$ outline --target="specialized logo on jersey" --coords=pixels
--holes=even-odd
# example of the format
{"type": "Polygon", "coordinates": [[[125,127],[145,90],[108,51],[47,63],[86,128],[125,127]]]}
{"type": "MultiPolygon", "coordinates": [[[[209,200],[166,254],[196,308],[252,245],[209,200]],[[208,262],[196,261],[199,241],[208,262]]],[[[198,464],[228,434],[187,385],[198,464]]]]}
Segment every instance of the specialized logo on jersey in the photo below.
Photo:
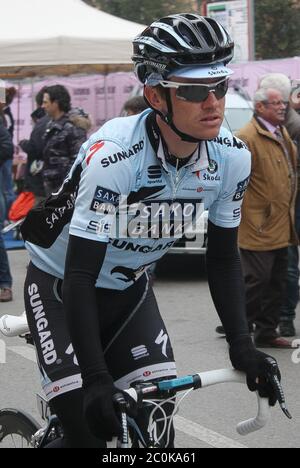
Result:
{"type": "Polygon", "coordinates": [[[120,198],[120,194],[106,188],[99,186],[97,186],[90,208],[91,211],[97,212],[103,214],[114,213],[116,208],[119,204],[120,198]]]}
{"type": "Polygon", "coordinates": [[[237,190],[234,195],[233,200],[233,201],[237,202],[243,199],[245,193],[250,180],[250,176],[238,183],[237,188],[237,190]]]}
{"type": "Polygon", "coordinates": [[[97,152],[97,151],[103,147],[105,143],[102,141],[100,141],[91,146],[91,147],[88,152],[86,160],[87,165],[89,165],[92,158],[97,152]]]}
{"type": "Polygon", "coordinates": [[[159,335],[158,336],[155,341],[156,344],[161,345],[162,345],[162,353],[165,357],[169,357],[167,355],[166,349],[167,349],[168,336],[166,332],[163,331],[165,330],[161,330],[159,335]]]}

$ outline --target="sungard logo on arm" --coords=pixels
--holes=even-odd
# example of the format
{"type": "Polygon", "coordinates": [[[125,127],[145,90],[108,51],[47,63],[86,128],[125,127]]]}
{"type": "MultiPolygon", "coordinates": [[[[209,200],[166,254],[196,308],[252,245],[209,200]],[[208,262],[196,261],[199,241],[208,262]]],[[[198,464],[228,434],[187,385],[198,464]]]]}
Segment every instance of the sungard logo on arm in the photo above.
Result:
{"type": "Polygon", "coordinates": [[[120,198],[120,194],[113,191],[100,186],[97,186],[92,203],[89,210],[99,213],[104,214],[110,214],[115,213],[115,209],[119,204],[120,198]]]}

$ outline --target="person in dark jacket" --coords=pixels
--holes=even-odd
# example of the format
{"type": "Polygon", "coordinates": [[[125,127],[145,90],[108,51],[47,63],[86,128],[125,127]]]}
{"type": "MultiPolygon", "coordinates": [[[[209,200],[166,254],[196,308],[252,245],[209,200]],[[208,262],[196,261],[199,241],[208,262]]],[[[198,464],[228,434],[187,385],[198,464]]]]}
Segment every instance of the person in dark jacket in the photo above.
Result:
{"type": "Polygon", "coordinates": [[[13,154],[13,146],[12,141],[10,135],[8,131],[1,120],[0,121],[0,167],[8,160],[12,158],[13,154]]]}
{"type": "Polygon", "coordinates": [[[71,98],[66,88],[60,85],[55,85],[46,88],[43,99],[43,107],[51,119],[44,134],[45,144],[43,152],[43,159],[44,163],[43,170],[43,178],[45,191],[47,196],[59,189],[68,173],[78,153],[81,146],[87,138],[87,131],[91,125],[88,117],[82,110],[82,116],[79,111],[72,116],[71,109],[71,98]]]}
{"type": "Polygon", "coordinates": [[[3,122],[0,120],[0,302],[8,302],[12,300],[12,276],[11,276],[8,258],[5,248],[2,233],[3,223],[6,217],[6,203],[3,190],[3,173],[1,169],[7,160],[11,159],[13,154],[13,144],[10,135],[3,122]]]}
{"type": "Polygon", "coordinates": [[[8,87],[10,88],[6,88],[5,92],[6,100],[5,106],[3,110],[4,117],[6,121],[6,126],[10,134],[12,139],[13,139],[15,122],[14,117],[12,113],[10,105],[11,105],[13,101],[17,94],[17,89],[14,87],[8,87]]]}
{"type": "Polygon", "coordinates": [[[27,160],[25,174],[25,179],[24,190],[32,192],[35,196],[37,203],[45,197],[45,193],[42,174],[43,158],[43,152],[45,144],[45,141],[43,137],[48,124],[50,120],[50,118],[42,107],[43,101],[43,97],[46,87],[43,87],[37,94],[35,100],[36,100],[37,108],[32,112],[31,117],[34,123],[34,127],[30,136],[29,140],[24,139],[19,142],[19,145],[24,152],[27,153],[27,160]]]}
{"type": "MultiPolygon", "coordinates": [[[[2,190],[5,197],[6,207],[5,218],[7,218],[8,212],[10,207],[14,201],[16,197],[14,190],[13,175],[13,152],[10,157],[5,160],[1,167],[2,186],[2,190]]],[[[13,141],[14,124],[14,120],[13,115],[11,111],[10,106],[17,93],[16,87],[5,88],[5,103],[0,103],[0,114],[1,120],[8,131],[10,137],[13,141]]]]}

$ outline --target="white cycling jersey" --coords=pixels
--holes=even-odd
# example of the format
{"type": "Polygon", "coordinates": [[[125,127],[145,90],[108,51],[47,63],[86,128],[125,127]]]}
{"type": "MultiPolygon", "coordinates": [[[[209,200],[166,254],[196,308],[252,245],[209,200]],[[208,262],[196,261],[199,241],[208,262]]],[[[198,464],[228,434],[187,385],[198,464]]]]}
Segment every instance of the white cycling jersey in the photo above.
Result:
{"type": "MultiPolygon", "coordinates": [[[[214,141],[202,141],[186,165],[179,169],[168,163],[153,112],[148,110],[139,115],[114,119],[108,122],[83,145],[67,179],[65,185],[77,175],[79,183],[73,200],[69,198],[65,204],[56,207],[38,226],[31,226],[36,233],[34,242],[25,242],[34,265],[52,275],[63,278],[66,253],[69,234],[98,242],[106,242],[108,246],[104,262],[95,287],[122,290],[128,288],[153,263],[159,260],[185,231],[180,229],[192,224],[185,222],[191,214],[194,222],[203,210],[209,210],[209,220],[217,226],[228,228],[237,227],[240,223],[242,199],[250,177],[251,157],[246,145],[235,137],[226,128],[221,128],[219,135],[214,141]],[[38,240],[40,227],[51,242],[47,246],[38,240]],[[63,220],[68,211],[68,222],[63,220]]],[[[64,193],[64,186],[56,198],[64,193]]]]}

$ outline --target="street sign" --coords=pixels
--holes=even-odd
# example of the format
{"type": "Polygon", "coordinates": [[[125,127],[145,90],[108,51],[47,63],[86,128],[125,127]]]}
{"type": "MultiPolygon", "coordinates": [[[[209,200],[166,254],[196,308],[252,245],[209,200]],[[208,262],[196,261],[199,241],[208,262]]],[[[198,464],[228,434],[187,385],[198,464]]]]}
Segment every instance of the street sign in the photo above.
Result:
{"type": "Polygon", "coordinates": [[[234,61],[237,62],[252,60],[251,54],[252,46],[252,21],[251,1],[247,0],[233,0],[231,1],[223,1],[207,4],[207,15],[219,21],[229,33],[235,42],[235,50],[234,61]]]}

